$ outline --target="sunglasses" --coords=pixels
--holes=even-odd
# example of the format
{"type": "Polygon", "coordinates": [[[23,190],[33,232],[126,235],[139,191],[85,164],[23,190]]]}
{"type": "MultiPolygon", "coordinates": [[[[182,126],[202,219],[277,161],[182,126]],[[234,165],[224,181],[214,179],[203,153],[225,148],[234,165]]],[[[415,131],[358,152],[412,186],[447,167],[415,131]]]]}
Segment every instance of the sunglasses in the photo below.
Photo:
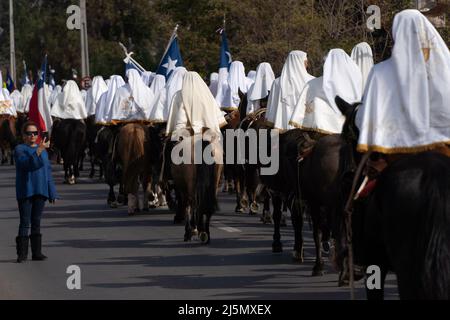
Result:
{"type": "Polygon", "coordinates": [[[25,132],[26,135],[29,136],[38,136],[38,131],[29,131],[25,132]]]}

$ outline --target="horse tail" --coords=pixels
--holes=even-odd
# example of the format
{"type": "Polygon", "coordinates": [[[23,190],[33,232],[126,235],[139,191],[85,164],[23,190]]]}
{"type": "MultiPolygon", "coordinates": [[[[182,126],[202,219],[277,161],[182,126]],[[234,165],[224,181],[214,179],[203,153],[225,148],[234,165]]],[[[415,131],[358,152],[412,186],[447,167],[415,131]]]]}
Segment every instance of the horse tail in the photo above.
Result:
{"type": "MultiPolygon", "coordinates": [[[[202,215],[206,213],[209,217],[215,212],[217,208],[216,185],[216,163],[208,164],[203,161],[201,163],[196,165],[196,202],[197,212],[202,215]]],[[[202,151],[204,150],[205,144],[204,142],[202,151]]]]}
{"type": "Polygon", "coordinates": [[[424,184],[422,189],[426,196],[427,202],[422,215],[421,232],[418,233],[417,246],[419,253],[418,259],[422,260],[421,285],[423,292],[425,298],[450,300],[450,186],[447,181],[450,181],[450,159],[444,156],[436,155],[437,157],[429,158],[434,160],[426,170],[431,173],[424,177],[424,184]]]}
{"type": "Polygon", "coordinates": [[[145,132],[142,126],[135,124],[124,126],[120,132],[119,147],[120,158],[122,162],[122,174],[124,186],[127,193],[131,193],[138,178],[142,166],[137,161],[144,160],[145,152],[145,132]]]}

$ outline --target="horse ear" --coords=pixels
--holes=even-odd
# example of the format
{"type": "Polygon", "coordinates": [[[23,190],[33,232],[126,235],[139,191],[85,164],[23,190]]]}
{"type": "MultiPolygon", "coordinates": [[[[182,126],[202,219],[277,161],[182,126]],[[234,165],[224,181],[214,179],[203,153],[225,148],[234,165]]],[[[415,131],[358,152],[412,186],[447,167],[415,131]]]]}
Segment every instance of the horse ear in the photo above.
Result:
{"type": "Polygon", "coordinates": [[[355,106],[348,103],[344,100],[338,96],[336,96],[335,101],[336,104],[339,109],[344,116],[347,117],[351,114],[355,106]]]}

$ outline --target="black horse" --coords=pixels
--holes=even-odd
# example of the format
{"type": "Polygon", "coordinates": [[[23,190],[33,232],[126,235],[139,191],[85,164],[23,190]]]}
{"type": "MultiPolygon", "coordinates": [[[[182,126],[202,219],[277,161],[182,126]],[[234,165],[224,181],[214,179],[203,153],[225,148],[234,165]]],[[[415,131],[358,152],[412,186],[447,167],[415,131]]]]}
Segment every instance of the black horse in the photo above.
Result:
{"type": "MultiPolygon", "coordinates": [[[[436,151],[428,151],[423,153],[403,155],[390,162],[387,168],[377,177],[374,189],[368,196],[355,202],[352,217],[352,228],[355,263],[365,266],[376,265],[381,269],[382,289],[367,290],[367,298],[372,299],[383,299],[385,277],[388,271],[394,271],[397,277],[398,288],[401,299],[450,299],[450,158],[436,151]]],[[[355,105],[351,106],[337,97],[336,101],[343,114],[347,116],[354,114],[355,105]]],[[[358,131],[352,120],[347,125],[347,132],[354,132],[346,138],[353,145],[357,139],[358,131]]]]}
{"type": "Polygon", "coordinates": [[[52,135],[51,139],[52,143],[60,152],[64,161],[65,181],[70,184],[75,184],[76,182],[75,178],[79,176],[79,167],[84,149],[86,137],[86,125],[83,120],[67,119],[62,119],[54,122],[52,130],[52,135]]]}

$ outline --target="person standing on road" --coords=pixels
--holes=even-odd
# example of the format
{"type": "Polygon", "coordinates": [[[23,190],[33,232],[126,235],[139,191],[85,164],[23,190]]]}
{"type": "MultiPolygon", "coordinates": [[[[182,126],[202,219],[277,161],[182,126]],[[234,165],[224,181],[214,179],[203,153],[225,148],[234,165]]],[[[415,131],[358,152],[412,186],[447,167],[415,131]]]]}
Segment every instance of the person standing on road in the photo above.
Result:
{"type": "Polygon", "coordinates": [[[40,223],[43,210],[47,199],[50,203],[54,203],[57,196],[51,170],[51,166],[46,149],[49,148],[50,142],[47,138],[43,138],[38,145],[37,143],[39,132],[36,124],[32,122],[26,122],[22,129],[22,132],[24,144],[20,144],[15,149],[16,177],[16,194],[20,216],[20,222],[18,235],[16,238],[17,260],[18,264],[28,259],[28,241],[30,238],[32,254],[32,260],[42,261],[48,258],[41,253],[42,240],[42,236],[40,232],[40,223]]]}

